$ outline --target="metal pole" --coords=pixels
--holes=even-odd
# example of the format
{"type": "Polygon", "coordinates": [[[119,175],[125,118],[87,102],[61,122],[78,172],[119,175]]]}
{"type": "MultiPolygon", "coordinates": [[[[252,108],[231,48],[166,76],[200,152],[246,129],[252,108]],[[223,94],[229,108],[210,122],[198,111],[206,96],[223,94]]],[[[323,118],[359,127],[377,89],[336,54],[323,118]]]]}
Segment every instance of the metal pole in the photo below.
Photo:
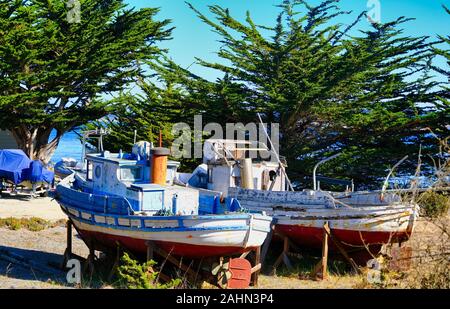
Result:
{"type": "Polygon", "coordinates": [[[389,182],[390,177],[396,168],[406,160],[409,156],[408,155],[403,158],[396,164],[393,167],[390,171],[386,178],[382,188],[382,195],[383,195],[387,188],[389,184],[388,182],[389,182]]]}
{"type": "Polygon", "coordinates": [[[85,170],[86,168],[86,164],[85,160],[86,154],[86,136],[87,135],[83,134],[82,143],[83,143],[82,154],[82,159],[81,157],[82,165],[82,170],[85,170]]]}
{"type": "Polygon", "coordinates": [[[269,136],[265,126],[259,113],[257,113],[259,120],[262,125],[264,132],[270,144],[272,152],[274,153],[277,160],[279,164],[281,169],[285,176],[285,178],[292,192],[294,189],[290,181],[282,163],[279,157],[271,140],[270,136],[269,136]]]}
{"type": "Polygon", "coordinates": [[[316,174],[318,167],[323,164],[338,157],[339,156],[343,154],[341,152],[323,160],[316,164],[313,171],[313,187],[314,191],[317,191],[317,187],[316,174]]]}

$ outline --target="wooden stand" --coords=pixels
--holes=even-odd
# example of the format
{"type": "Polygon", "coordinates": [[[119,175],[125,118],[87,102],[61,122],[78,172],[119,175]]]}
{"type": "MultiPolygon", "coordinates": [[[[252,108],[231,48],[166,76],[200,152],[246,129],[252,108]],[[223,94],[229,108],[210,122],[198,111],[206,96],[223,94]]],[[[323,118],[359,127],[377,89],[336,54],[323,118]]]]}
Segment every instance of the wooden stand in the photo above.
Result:
{"type": "Polygon", "coordinates": [[[67,262],[71,259],[76,259],[80,261],[81,262],[85,261],[86,259],[73,253],[72,250],[72,245],[73,241],[72,240],[73,234],[72,232],[73,228],[73,224],[71,220],[66,221],[66,248],[63,256],[63,260],[60,266],[61,269],[65,270],[67,266],[67,262]]]}
{"type": "MultiPolygon", "coordinates": [[[[165,263],[168,262],[177,267],[184,272],[183,278],[186,277],[192,282],[197,282],[198,279],[205,280],[212,283],[217,281],[217,278],[213,276],[210,272],[205,271],[201,271],[203,259],[194,265],[197,265],[197,272],[192,267],[195,263],[192,260],[189,265],[184,264],[183,259],[177,258],[159,247],[153,241],[146,241],[147,248],[146,257],[148,261],[153,260],[155,253],[164,259],[164,261],[158,274],[158,279],[167,282],[171,281],[170,277],[162,272],[165,263]]],[[[95,254],[96,244],[89,242],[84,242],[89,249],[89,255],[87,259],[85,259],[77,255],[72,253],[72,236],[73,224],[69,219],[66,224],[67,240],[67,246],[64,255],[64,259],[62,263],[61,268],[65,269],[68,261],[71,259],[75,258],[84,263],[83,272],[90,271],[91,278],[94,272],[96,256],[95,254]]],[[[241,255],[240,258],[246,258],[250,252],[254,252],[254,256],[253,260],[254,264],[251,269],[251,283],[254,287],[258,285],[258,279],[261,268],[261,247],[258,247],[241,255]]],[[[120,243],[116,243],[117,247],[116,248],[114,263],[108,277],[110,281],[120,263],[121,254],[126,250],[121,247],[120,243]]],[[[98,247],[98,250],[107,250],[103,247],[98,247]]],[[[114,254],[110,249],[108,252],[114,254]]]]}
{"type": "MultiPolygon", "coordinates": [[[[167,261],[178,267],[180,269],[185,272],[185,276],[189,277],[192,280],[197,280],[198,274],[192,270],[190,266],[185,265],[184,263],[162,249],[158,247],[151,241],[146,241],[147,249],[147,262],[153,259],[155,253],[164,258],[165,260],[161,268],[163,268],[165,262],[167,261]]],[[[170,277],[164,274],[161,269],[159,273],[158,278],[164,280],[162,281],[168,282],[171,280],[170,277]]]]}
{"type": "MultiPolygon", "coordinates": [[[[177,267],[184,272],[184,277],[188,278],[192,282],[196,282],[199,280],[204,280],[212,283],[217,281],[217,278],[210,273],[205,271],[201,271],[202,260],[197,264],[197,272],[193,268],[194,262],[192,261],[188,266],[184,263],[182,258],[180,259],[175,257],[169,253],[155,245],[153,241],[147,241],[147,260],[151,260],[154,256],[156,254],[164,258],[164,262],[161,268],[163,268],[164,264],[166,261],[172,264],[177,267]]],[[[254,265],[251,269],[252,278],[251,283],[254,287],[258,285],[258,279],[261,268],[260,258],[261,256],[261,248],[259,247],[254,250],[254,260],[253,258],[254,265]]],[[[162,270],[159,273],[159,278],[166,282],[170,281],[170,277],[162,273],[162,270]]],[[[239,258],[246,258],[252,250],[248,252],[244,253],[239,258]]],[[[221,256],[222,261],[225,259],[221,256]]]]}
{"type": "Polygon", "coordinates": [[[301,255],[290,251],[291,249],[292,248],[298,252],[300,251],[298,247],[286,236],[281,234],[277,234],[278,236],[283,238],[283,250],[279,257],[276,260],[273,266],[273,273],[275,273],[279,265],[283,262],[289,270],[293,270],[293,267],[289,257],[301,257],[301,255]]]}
{"type": "Polygon", "coordinates": [[[122,251],[123,251],[119,242],[116,242],[116,251],[114,263],[108,276],[108,280],[111,281],[116,271],[120,264],[120,259],[122,255],[122,251]]]}
{"type": "Polygon", "coordinates": [[[318,278],[325,280],[328,278],[327,268],[328,256],[328,236],[327,229],[329,229],[328,223],[327,221],[324,225],[323,229],[322,250],[322,257],[318,264],[317,263],[311,275],[313,277],[317,279],[318,278]]]}
{"type": "Polygon", "coordinates": [[[66,249],[65,249],[63,261],[61,267],[63,269],[65,269],[68,261],[69,260],[72,258],[72,223],[69,219],[66,223],[66,249]]]}
{"type": "Polygon", "coordinates": [[[331,239],[333,243],[345,259],[352,267],[357,273],[361,273],[361,271],[357,265],[354,261],[348,254],[345,250],[343,244],[333,234],[329,226],[329,222],[325,222],[323,229],[322,255],[321,261],[316,265],[311,275],[313,277],[316,279],[318,278],[323,280],[327,279],[328,275],[327,271],[328,253],[328,239],[331,239]]]}

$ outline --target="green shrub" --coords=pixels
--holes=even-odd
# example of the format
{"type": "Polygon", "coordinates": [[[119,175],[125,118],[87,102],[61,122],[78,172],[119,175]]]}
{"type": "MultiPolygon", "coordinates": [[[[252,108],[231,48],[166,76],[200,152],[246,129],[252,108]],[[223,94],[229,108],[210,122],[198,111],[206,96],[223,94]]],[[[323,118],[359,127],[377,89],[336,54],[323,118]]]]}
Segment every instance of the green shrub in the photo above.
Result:
{"type": "Polygon", "coordinates": [[[153,265],[154,267],[156,264],[156,262],[152,260],[145,263],[141,264],[137,261],[133,259],[125,252],[121,259],[121,265],[119,266],[117,271],[119,287],[131,289],[162,289],[177,288],[182,284],[180,279],[173,280],[165,284],[161,284],[157,282],[159,272],[154,271],[153,265]]]}
{"type": "Polygon", "coordinates": [[[22,228],[21,220],[16,218],[8,218],[4,219],[0,219],[0,227],[5,227],[11,230],[18,230],[21,228],[22,228]]]}
{"type": "Polygon", "coordinates": [[[62,225],[66,220],[60,220],[53,223],[44,219],[39,218],[35,217],[29,218],[15,218],[11,217],[9,218],[0,218],[0,227],[4,227],[13,230],[18,230],[23,228],[31,231],[35,232],[54,227],[62,225]]]}
{"type": "Polygon", "coordinates": [[[432,218],[436,218],[441,216],[446,215],[450,207],[450,198],[444,195],[431,191],[421,194],[419,199],[419,203],[421,208],[421,214],[426,217],[432,218]]]}

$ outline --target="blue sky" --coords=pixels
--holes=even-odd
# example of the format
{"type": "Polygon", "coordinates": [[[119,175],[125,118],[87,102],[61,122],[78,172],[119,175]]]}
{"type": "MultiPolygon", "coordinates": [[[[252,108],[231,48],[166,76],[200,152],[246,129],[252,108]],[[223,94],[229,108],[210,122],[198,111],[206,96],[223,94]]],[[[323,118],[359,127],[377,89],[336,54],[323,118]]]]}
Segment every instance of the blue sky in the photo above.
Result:
{"type": "MultiPolygon", "coordinates": [[[[183,0],[125,0],[129,5],[137,8],[146,7],[157,7],[161,9],[159,17],[171,19],[176,28],[173,33],[173,39],[163,45],[170,50],[170,55],[176,62],[184,67],[189,67],[194,72],[204,77],[212,79],[218,76],[216,72],[208,70],[193,64],[196,56],[209,61],[219,60],[215,54],[220,46],[217,41],[219,37],[206,25],[197,18],[194,12],[189,9],[183,0]]],[[[446,35],[450,34],[450,16],[443,10],[442,5],[450,6],[450,0],[378,0],[381,8],[381,22],[387,22],[402,16],[410,17],[417,19],[404,24],[405,34],[418,36],[425,35],[436,37],[436,34],[446,35]]],[[[282,0],[191,0],[190,2],[198,9],[210,17],[207,6],[216,4],[230,9],[232,16],[237,17],[244,21],[246,10],[250,11],[255,22],[264,25],[273,25],[279,10],[276,6],[282,0]]],[[[352,10],[354,14],[338,19],[344,24],[350,24],[360,12],[367,9],[368,0],[341,0],[340,6],[345,10],[352,10]]],[[[369,23],[365,19],[358,25],[359,29],[368,29],[369,23]]],[[[441,58],[436,64],[445,65],[441,58]]],[[[318,3],[320,0],[311,0],[310,3],[318,3]]]]}

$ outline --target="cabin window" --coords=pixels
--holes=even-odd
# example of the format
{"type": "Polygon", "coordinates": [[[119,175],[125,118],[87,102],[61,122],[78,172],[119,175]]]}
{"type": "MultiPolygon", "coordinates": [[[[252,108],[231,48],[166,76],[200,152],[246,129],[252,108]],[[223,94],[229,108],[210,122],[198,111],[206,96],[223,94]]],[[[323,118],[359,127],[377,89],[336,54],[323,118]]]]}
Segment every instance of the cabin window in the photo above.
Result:
{"type": "Polygon", "coordinates": [[[276,179],[277,175],[277,172],[272,170],[269,172],[269,178],[271,182],[272,180],[272,182],[276,179]]]}
{"type": "Polygon", "coordinates": [[[93,166],[91,161],[87,161],[87,165],[86,178],[88,180],[92,180],[93,175],[92,174],[92,170],[93,166]]]}
{"type": "Polygon", "coordinates": [[[99,166],[96,166],[95,171],[95,176],[97,179],[100,178],[101,174],[101,166],[97,165],[99,166]]]}
{"type": "Polygon", "coordinates": [[[126,181],[139,181],[143,180],[143,171],[141,167],[121,167],[120,174],[121,172],[121,180],[126,181]]]}

